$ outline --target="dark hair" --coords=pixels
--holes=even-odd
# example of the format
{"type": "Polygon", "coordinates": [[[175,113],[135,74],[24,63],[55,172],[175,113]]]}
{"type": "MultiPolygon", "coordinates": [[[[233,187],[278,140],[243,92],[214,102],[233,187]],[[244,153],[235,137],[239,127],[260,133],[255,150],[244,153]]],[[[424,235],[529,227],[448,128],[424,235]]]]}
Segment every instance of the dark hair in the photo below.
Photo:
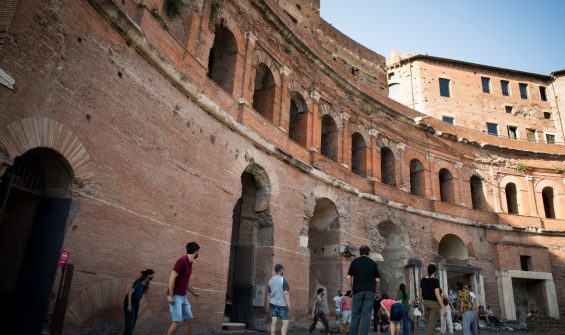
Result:
{"type": "Polygon", "coordinates": [[[360,255],[364,256],[368,256],[370,252],[370,248],[368,246],[364,245],[361,245],[359,249],[360,255]]]}
{"type": "Polygon", "coordinates": [[[345,295],[347,296],[351,296],[352,295],[352,291],[350,290],[348,290],[345,295]]]}
{"type": "Polygon", "coordinates": [[[187,243],[186,248],[187,255],[188,254],[193,254],[200,249],[200,247],[195,241],[187,243]]]}
{"type": "Polygon", "coordinates": [[[319,294],[323,292],[324,290],[324,288],[320,288],[317,290],[317,294],[319,294]]]}
{"type": "Polygon", "coordinates": [[[456,282],[457,290],[463,290],[463,283],[461,281],[458,281],[456,282]]]}
{"type": "MultiPolygon", "coordinates": [[[[147,269],[141,272],[141,276],[135,281],[137,282],[144,282],[149,276],[153,276],[154,272],[152,269],[147,269]]],[[[144,283],[144,293],[147,293],[149,288],[149,281],[148,281],[144,283]]]]}
{"type": "Polygon", "coordinates": [[[406,299],[407,297],[406,289],[406,285],[403,283],[402,282],[399,286],[399,290],[401,293],[400,297],[402,298],[400,299],[406,299]]]}
{"type": "Polygon", "coordinates": [[[387,293],[383,293],[385,294],[382,294],[382,299],[384,300],[385,299],[389,299],[389,297],[387,293]]]}
{"type": "Polygon", "coordinates": [[[433,264],[429,264],[427,268],[428,276],[430,276],[435,273],[436,273],[437,269],[435,265],[433,264]]]}

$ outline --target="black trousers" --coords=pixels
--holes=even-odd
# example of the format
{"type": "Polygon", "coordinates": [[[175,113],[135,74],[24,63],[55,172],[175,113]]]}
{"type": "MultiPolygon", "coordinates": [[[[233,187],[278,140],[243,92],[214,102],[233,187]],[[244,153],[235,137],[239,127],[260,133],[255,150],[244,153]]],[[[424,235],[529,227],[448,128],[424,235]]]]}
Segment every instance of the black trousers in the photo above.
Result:
{"type": "Polygon", "coordinates": [[[132,335],[138,315],[139,309],[139,301],[133,300],[132,298],[131,305],[131,312],[127,311],[128,304],[127,295],[124,300],[124,308],[125,324],[124,335],[132,335]]]}
{"type": "Polygon", "coordinates": [[[312,324],[310,327],[309,331],[310,333],[314,330],[319,319],[321,320],[325,328],[326,333],[329,334],[329,327],[327,318],[324,313],[316,313],[312,324]]]}

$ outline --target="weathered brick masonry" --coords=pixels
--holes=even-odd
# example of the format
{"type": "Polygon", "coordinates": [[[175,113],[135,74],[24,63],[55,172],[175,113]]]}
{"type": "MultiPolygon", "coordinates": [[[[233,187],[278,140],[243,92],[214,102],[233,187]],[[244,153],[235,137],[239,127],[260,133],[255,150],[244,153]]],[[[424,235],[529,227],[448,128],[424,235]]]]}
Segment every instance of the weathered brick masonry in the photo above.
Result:
{"type": "MultiPolygon", "coordinates": [[[[14,292],[30,279],[51,284],[47,289],[38,288],[31,325],[41,325],[42,310],[49,309],[44,329],[56,318],[55,303],[61,271],[51,276],[61,249],[70,252],[69,262],[75,266],[63,329],[65,334],[119,332],[122,326],[122,301],[128,287],[144,268],[155,269],[155,279],[143,301],[136,333],[163,333],[170,319],[165,297],[166,285],[173,263],[183,253],[186,242],[196,240],[202,247],[191,282],[202,296],[192,299],[196,331],[220,330],[229,298],[233,317],[261,327],[263,290],[275,263],[284,263],[291,287],[292,325],[304,324],[315,289],[325,286],[329,295],[345,286],[345,273],[360,244],[370,244],[383,272],[383,292],[392,293],[402,281],[413,291],[428,262],[440,263],[442,285],[446,290],[457,279],[470,283],[481,301],[509,319],[523,319],[530,308],[558,318],[565,312],[565,193],[563,179],[564,146],[494,138],[442,123],[387,98],[387,79],[384,58],[355,43],[319,18],[319,2],[256,0],[243,1],[187,0],[176,17],[167,17],[165,1],[103,0],[12,0],[0,5],[0,66],[3,84],[0,88],[0,162],[2,166],[0,272],[8,274],[1,286],[1,299],[14,299],[14,292]],[[43,259],[35,275],[25,271],[36,265],[33,255],[43,259]],[[52,203],[57,215],[43,209],[44,202],[52,203]]],[[[2,310],[7,325],[16,320],[21,307],[2,310]]]]}

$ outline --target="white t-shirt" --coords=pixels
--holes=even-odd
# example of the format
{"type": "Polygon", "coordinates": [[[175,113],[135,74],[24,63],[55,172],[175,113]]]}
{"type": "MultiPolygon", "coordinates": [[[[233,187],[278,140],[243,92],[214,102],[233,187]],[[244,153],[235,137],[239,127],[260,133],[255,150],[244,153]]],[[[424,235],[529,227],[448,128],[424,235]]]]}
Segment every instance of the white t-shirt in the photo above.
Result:
{"type": "Polygon", "coordinates": [[[336,309],[340,309],[340,304],[342,297],[338,296],[335,296],[333,299],[333,300],[335,303],[336,309]]]}

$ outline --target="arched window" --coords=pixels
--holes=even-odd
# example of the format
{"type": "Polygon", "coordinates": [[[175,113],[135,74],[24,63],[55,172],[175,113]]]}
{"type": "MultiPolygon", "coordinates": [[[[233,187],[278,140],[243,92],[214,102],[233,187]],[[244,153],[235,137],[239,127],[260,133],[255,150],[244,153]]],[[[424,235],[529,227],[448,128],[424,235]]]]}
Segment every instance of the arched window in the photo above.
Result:
{"type": "Polygon", "coordinates": [[[395,171],[395,158],[393,153],[388,147],[382,147],[381,150],[381,173],[382,183],[387,185],[396,186],[395,171]]]}
{"type": "Polygon", "coordinates": [[[306,104],[304,100],[300,94],[296,93],[291,93],[290,111],[289,134],[289,138],[301,145],[306,147],[307,129],[307,113],[306,104]]]}
{"type": "Polygon", "coordinates": [[[470,186],[472,202],[472,209],[485,210],[487,209],[487,203],[485,197],[483,186],[483,183],[480,177],[476,176],[472,176],[470,179],[470,186]]]}
{"type": "Polygon", "coordinates": [[[399,101],[399,95],[400,87],[399,83],[393,83],[389,85],[388,90],[388,97],[396,101],[399,101]]]}
{"type": "Polygon", "coordinates": [[[366,170],[367,166],[366,161],[366,152],[367,146],[363,137],[361,134],[356,132],[352,135],[351,142],[351,166],[352,172],[358,175],[366,176],[366,170]]]}
{"type": "Polygon", "coordinates": [[[412,194],[424,197],[425,195],[425,170],[423,164],[417,159],[412,159],[410,162],[410,185],[412,194]]]}
{"type": "Polygon", "coordinates": [[[333,118],[329,115],[323,115],[322,119],[321,140],[321,154],[335,161],[337,160],[338,152],[338,128],[336,123],[333,118]]]}
{"type": "Polygon", "coordinates": [[[444,168],[439,171],[440,193],[440,200],[444,202],[455,203],[455,199],[454,184],[453,177],[450,171],[444,168]]]}
{"type": "Polygon", "coordinates": [[[517,191],[516,184],[512,183],[508,183],[505,188],[507,207],[507,209],[508,213],[515,214],[519,214],[517,198],[517,191]]]}
{"type": "Polygon", "coordinates": [[[236,40],[232,32],[222,26],[218,25],[215,28],[215,35],[214,42],[209,54],[208,71],[208,76],[224,90],[231,94],[233,90],[237,56],[238,53],[236,40]]]}
{"type": "Polygon", "coordinates": [[[271,70],[264,64],[259,64],[255,69],[254,93],[253,96],[253,108],[265,118],[272,122],[273,120],[273,114],[275,99],[275,82],[271,70]]]}
{"type": "Polygon", "coordinates": [[[542,195],[545,214],[546,219],[547,218],[556,218],[555,214],[554,203],[554,195],[553,188],[551,187],[544,187],[542,191],[542,195]]]}

